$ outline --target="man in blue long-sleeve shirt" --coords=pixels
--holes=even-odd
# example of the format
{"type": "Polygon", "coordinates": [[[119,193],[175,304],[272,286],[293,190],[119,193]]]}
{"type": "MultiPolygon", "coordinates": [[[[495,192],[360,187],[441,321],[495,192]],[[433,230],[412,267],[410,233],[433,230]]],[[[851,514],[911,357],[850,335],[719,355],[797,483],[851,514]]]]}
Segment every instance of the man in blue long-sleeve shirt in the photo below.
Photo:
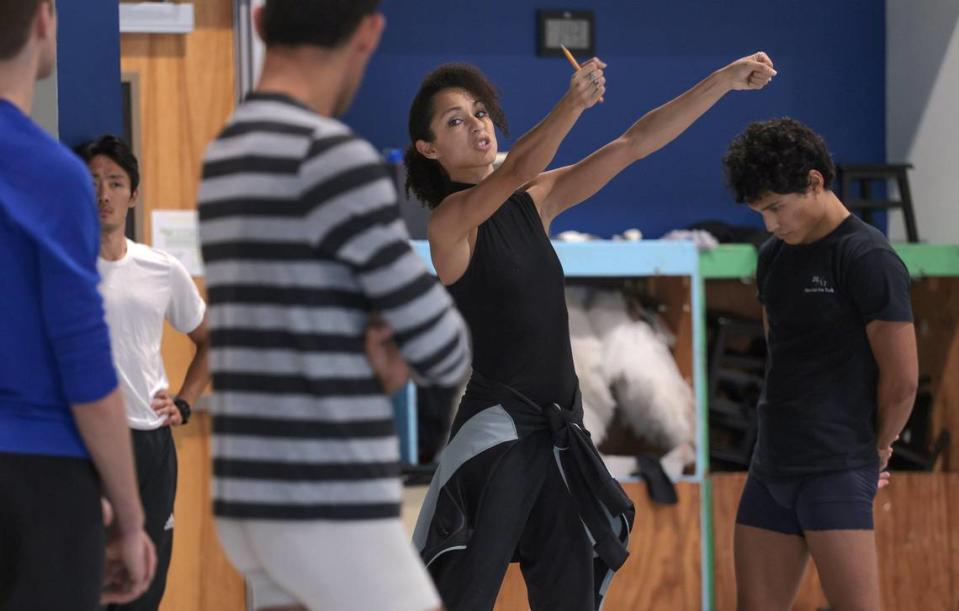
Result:
{"type": "Polygon", "coordinates": [[[98,229],[90,178],[82,163],[28,118],[36,80],[50,74],[56,59],[56,20],[51,0],[0,0],[0,268],[6,285],[0,295],[0,609],[97,609],[101,600],[122,602],[138,596],[150,582],[156,557],[144,529],[123,405],[113,368],[95,264],[98,248],[98,229]],[[100,499],[101,488],[117,516],[105,539],[100,499]],[[113,548],[104,587],[104,543],[113,548]]]}

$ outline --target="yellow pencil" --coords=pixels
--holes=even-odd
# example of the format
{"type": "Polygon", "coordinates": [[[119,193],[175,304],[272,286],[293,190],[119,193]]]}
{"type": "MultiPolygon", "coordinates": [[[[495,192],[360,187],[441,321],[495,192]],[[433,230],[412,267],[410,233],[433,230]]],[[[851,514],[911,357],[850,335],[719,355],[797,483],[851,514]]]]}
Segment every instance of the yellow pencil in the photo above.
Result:
{"type": "MultiPolygon", "coordinates": [[[[576,71],[580,71],[581,67],[572,54],[564,45],[561,45],[561,49],[569,62],[576,71]]],[[[604,98],[602,96],[599,100],[601,103],[604,102],[604,98]]]]}
{"type": "Polygon", "coordinates": [[[563,45],[561,45],[561,48],[566,57],[575,70],[577,71],[581,69],[581,67],[576,60],[570,51],[563,45]]]}

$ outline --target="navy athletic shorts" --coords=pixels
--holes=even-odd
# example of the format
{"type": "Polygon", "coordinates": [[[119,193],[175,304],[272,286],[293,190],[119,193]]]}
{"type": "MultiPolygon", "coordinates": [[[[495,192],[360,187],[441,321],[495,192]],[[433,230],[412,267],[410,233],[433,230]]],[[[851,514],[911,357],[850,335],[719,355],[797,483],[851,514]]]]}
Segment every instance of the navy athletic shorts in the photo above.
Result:
{"type": "Polygon", "coordinates": [[[878,475],[877,467],[873,465],[867,467],[786,479],[774,479],[760,478],[750,472],[742,494],[737,515],[737,523],[787,534],[801,536],[805,530],[873,530],[873,502],[877,491],[878,475]]]}
{"type": "Polygon", "coordinates": [[[0,611],[49,610],[98,611],[103,578],[105,535],[101,510],[99,478],[91,460],[82,458],[6,453],[0,452],[0,611]]]}

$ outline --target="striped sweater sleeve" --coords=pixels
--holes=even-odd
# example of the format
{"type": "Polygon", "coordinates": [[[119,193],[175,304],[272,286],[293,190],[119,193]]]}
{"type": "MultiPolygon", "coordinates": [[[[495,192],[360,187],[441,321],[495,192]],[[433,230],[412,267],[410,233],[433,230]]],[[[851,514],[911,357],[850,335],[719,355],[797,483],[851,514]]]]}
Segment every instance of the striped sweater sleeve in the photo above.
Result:
{"type": "Polygon", "coordinates": [[[327,175],[334,166],[336,173],[308,186],[303,195],[305,206],[314,206],[308,220],[316,231],[317,248],[350,267],[373,311],[378,312],[394,330],[394,336],[402,355],[416,376],[424,382],[446,386],[459,384],[469,365],[468,330],[445,288],[432,276],[410,246],[408,233],[399,213],[395,188],[386,166],[369,144],[355,137],[330,142],[322,139],[315,141],[302,170],[304,178],[311,176],[310,167],[323,167],[327,175]]]}

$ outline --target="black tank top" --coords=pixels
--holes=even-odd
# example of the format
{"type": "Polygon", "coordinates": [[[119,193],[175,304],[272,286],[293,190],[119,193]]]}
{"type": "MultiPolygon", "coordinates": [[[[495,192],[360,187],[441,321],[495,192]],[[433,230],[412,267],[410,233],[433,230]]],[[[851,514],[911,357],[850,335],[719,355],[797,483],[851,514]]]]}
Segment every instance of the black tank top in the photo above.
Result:
{"type": "MultiPolygon", "coordinates": [[[[532,198],[525,192],[516,192],[488,220],[479,226],[474,250],[466,272],[447,288],[471,330],[473,345],[473,368],[486,377],[511,386],[542,406],[555,402],[564,407],[572,404],[578,383],[572,361],[562,267],[547,235],[532,198]]],[[[454,183],[453,190],[457,191],[474,186],[454,183]]]]}

